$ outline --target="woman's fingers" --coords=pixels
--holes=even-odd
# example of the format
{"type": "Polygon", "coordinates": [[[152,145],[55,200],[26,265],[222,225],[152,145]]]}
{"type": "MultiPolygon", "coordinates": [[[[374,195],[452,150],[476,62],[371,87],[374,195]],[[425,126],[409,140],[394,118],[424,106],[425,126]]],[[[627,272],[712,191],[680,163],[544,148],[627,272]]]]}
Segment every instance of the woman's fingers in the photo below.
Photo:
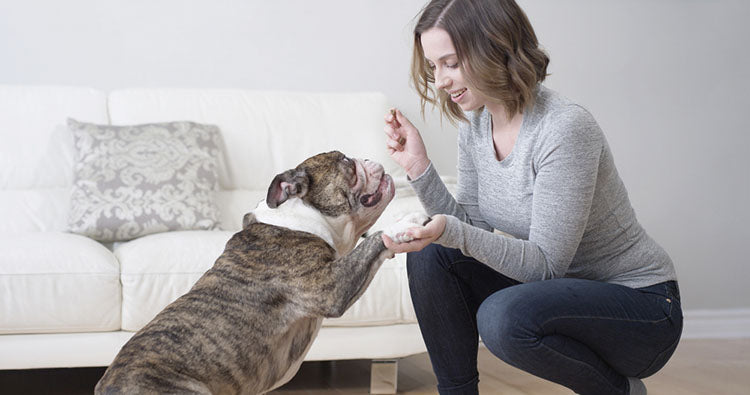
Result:
{"type": "Polygon", "coordinates": [[[396,243],[386,235],[383,233],[382,237],[385,247],[394,253],[401,253],[419,251],[421,250],[431,242],[428,240],[420,239],[416,239],[409,242],[396,243]]]}
{"type": "Polygon", "coordinates": [[[405,147],[399,142],[404,139],[399,133],[392,129],[390,126],[386,125],[384,131],[387,137],[386,142],[387,148],[399,151],[402,151],[405,147]]]}
{"type": "Polygon", "coordinates": [[[391,110],[390,108],[391,122],[394,123],[397,128],[401,126],[401,123],[399,122],[396,109],[392,108],[391,110]]]}
{"type": "Polygon", "coordinates": [[[395,151],[403,151],[404,147],[397,141],[392,139],[393,138],[386,139],[386,143],[387,149],[395,151]]]}

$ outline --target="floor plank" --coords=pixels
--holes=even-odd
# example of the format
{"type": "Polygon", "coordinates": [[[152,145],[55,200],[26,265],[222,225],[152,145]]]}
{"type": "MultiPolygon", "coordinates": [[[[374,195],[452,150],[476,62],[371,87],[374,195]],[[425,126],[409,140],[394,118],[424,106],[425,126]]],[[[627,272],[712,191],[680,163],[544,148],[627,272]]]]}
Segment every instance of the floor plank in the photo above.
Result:
{"type": "MultiPolygon", "coordinates": [[[[650,395],[682,394],[687,395],[727,395],[750,394],[750,339],[691,340],[682,341],[669,363],[657,374],[644,380],[650,395]]],[[[479,353],[480,393],[487,394],[529,395],[534,394],[552,395],[573,393],[566,388],[539,378],[514,368],[495,358],[488,350],[482,348],[479,353]]],[[[305,363],[296,377],[285,386],[271,393],[276,395],[295,394],[306,394],[317,395],[330,393],[334,389],[345,389],[347,394],[367,394],[369,361],[325,362],[334,366],[336,371],[347,371],[348,379],[339,381],[333,379],[318,387],[312,378],[316,376],[317,362],[305,363]]],[[[400,394],[419,395],[436,395],[436,381],[431,370],[429,359],[425,353],[400,360],[398,384],[400,394]]]]}
{"type": "MultiPolygon", "coordinates": [[[[650,395],[733,395],[750,393],[750,339],[694,340],[683,340],[668,365],[654,376],[645,380],[650,395]]],[[[306,362],[292,381],[270,394],[279,395],[320,395],[324,394],[353,395],[368,393],[370,360],[306,362]]],[[[80,369],[54,369],[11,371],[0,371],[0,393],[4,395],[39,395],[44,394],[67,395],[93,394],[93,387],[104,372],[104,368],[84,368],[80,369]]],[[[562,386],[535,377],[512,367],[498,360],[483,348],[479,354],[480,390],[481,394],[535,395],[573,394],[562,386]]],[[[436,395],[436,383],[427,354],[419,354],[399,361],[398,385],[400,394],[417,395],[436,395]]]]}

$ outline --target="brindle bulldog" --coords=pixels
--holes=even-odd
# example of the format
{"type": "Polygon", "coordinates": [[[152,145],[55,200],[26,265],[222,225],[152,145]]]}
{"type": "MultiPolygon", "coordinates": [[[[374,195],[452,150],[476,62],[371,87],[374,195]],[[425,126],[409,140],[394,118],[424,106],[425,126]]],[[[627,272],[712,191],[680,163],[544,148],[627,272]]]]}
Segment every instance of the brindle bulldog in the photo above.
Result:
{"type": "MultiPolygon", "coordinates": [[[[320,328],[323,317],[340,317],[365,290],[383,261],[393,255],[383,244],[380,231],[368,236],[357,245],[358,239],[373,225],[395,194],[393,181],[380,164],[365,160],[352,159],[336,151],[310,157],[297,167],[276,176],[269,187],[266,200],[243,218],[243,228],[228,241],[222,254],[190,291],[169,305],[125,344],[95,388],[97,394],[177,393],[220,394],[261,394],[280,386],[293,378],[320,328]]],[[[421,225],[430,220],[424,215],[412,216],[389,227],[385,232],[395,240],[406,241],[404,230],[421,225]]]]}

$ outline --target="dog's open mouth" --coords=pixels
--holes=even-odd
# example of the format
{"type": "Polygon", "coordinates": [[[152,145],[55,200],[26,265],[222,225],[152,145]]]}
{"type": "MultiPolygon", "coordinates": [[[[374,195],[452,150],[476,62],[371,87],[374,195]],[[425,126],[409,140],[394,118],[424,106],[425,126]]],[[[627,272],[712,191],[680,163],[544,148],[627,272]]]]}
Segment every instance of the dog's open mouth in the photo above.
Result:
{"type": "Polygon", "coordinates": [[[370,207],[374,206],[379,203],[383,196],[384,191],[387,189],[392,182],[392,178],[387,174],[383,174],[381,178],[378,186],[375,192],[371,194],[365,194],[360,197],[360,203],[365,207],[370,207]]]}

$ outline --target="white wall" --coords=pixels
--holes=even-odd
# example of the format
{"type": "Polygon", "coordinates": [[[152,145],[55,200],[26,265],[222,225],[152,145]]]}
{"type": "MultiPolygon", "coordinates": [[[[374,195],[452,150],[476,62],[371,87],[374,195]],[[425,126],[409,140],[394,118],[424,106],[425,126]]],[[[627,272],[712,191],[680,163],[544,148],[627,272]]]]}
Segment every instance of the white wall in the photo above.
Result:
{"type": "MultiPolygon", "coordinates": [[[[738,0],[518,0],[526,10],[552,60],[548,85],[584,105],[593,113],[605,131],[641,222],[676,261],[686,309],[750,307],[750,292],[745,285],[750,275],[746,246],[750,244],[750,186],[745,155],[749,148],[750,60],[747,42],[750,32],[743,22],[750,14],[750,2],[738,0]]],[[[423,0],[47,0],[0,0],[0,84],[27,84],[83,85],[104,89],[127,87],[199,87],[318,91],[382,91],[422,129],[433,160],[442,174],[455,174],[455,128],[430,113],[426,123],[419,120],[417,98],[407,83],[413,19],[424,4],[423,0]]]]}

